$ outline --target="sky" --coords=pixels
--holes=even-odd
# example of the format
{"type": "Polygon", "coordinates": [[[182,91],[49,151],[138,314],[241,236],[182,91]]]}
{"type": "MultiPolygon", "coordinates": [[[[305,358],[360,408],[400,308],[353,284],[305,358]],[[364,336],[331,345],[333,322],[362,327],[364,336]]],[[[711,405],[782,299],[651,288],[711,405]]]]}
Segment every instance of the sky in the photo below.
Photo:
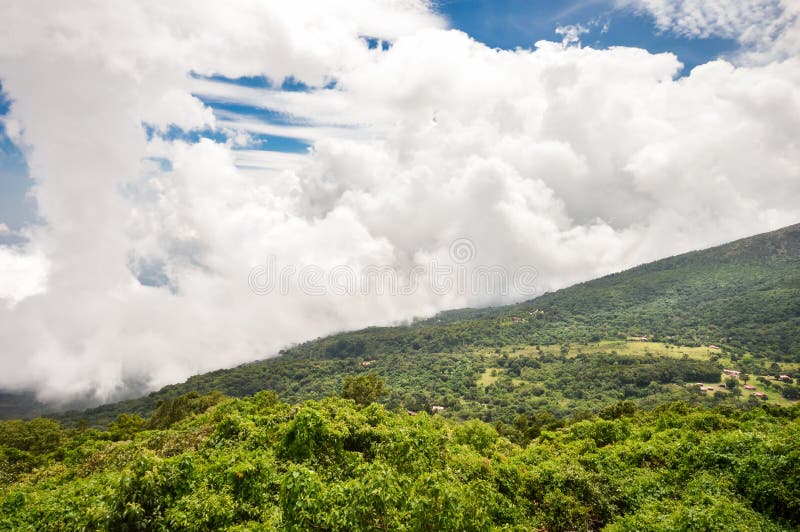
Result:
{"type": "Polygon", "coordinates": [[[272,356],[284,347],[341,330],[406,322],[450,308],[510,303],[656,259],[800,222],[800,4],[791,0],[585,0],[581,1],[453,0],[233,1],[119,2],[29,0],[0,4],[0,195],[0,390],[34,391],[42,401],[97,403],[143,393],[199,373],[272,356]]]}

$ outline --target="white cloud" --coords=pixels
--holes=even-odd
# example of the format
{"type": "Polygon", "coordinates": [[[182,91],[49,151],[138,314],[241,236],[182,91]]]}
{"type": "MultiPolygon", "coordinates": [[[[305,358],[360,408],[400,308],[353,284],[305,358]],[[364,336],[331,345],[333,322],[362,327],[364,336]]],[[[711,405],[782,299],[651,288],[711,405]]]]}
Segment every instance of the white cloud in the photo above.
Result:
{"type": "Polygon", "coordinates": [[[757,28],[762,29],[774,22],[780,12],[781,0],[630,0],[622,0],[622,4],[632,4],[652,14],[658,27],[663,30],[669,30],[686,36],[703,38],[713,36],[732,38],[740,38],[757,28]]]}
{"type": "Polygon", "coordinates": [[[133,382],[150,389],[204,371],[270,355],[285,345],[342,329],[409,319],[445,308],[519,299],[523,294],[439,294],[425,286],[411,296],[357,295],[253,294],[247,283],[251,269],[273,255],[284,265],[320,267],[390,265],[402,273],[435,260],[450,265],[449,246],[457,238],[470,238],[478,252],[475,264],[537,267],[539,288],[550,289],[660,257],[792,223],[800,219],[800,150],[791,133],[800,127],[800,61],[793,59],[746,68],[715,61],[676,81],[677,57],[629,48],[594,50],[541,41],[535,50],[497,51],[442,26],[422,1],[240,3],[221,9],[213,2],[128,3],[113,13],[87,2],[60,9],[34,2],[0,8],[12,31],[0,35],[0,79],[14,101],[10,117],[21,124],[40,212],[47,225],[28,230],[29,248],[12,261],[35,257],[49,265],[45,292],[33,297],[15,296],[16,306],[0,311],[1,387],[35,388],[44,400],[92,395],[99,401],[130,391],[133,382]],[[189,72],[296,77],[315,86],[336,78],[336,88],[292,94],[193,79],[189,72]],[[265,107],[304,119],[305,126],[274,126],[235,114],[212,116],[191,93],[265,107]],[[147,140],[140,124],[231,127],[241,137],[229,143],[147,140]],[[315,143],[309,155],[236,150],[258,131],[306,137],[315,143]],[[367,49],[363,34],[393,40],[389,51],[367,49]],[[133,273],[163,287],[142,286],[133,273]],[[153,158],[169,159],[166,171],[153,158]]]}
{"type": "Polygon", "coordinates": [[[721,37],[738,40],[744,47],[741,56],[744,61],[761,63],[777,59],[784,59],[800,55],[800,4],[795,0],[617,0],[618,5],[624,7],[630,6],[651,15],[659,29],[692,38],[721,37]]]}
{"type": "Polygon", "coordinates": [[[15,120],[8,117],[0,117],[0,125],[2,125],[5,134],[11,142],[16,144],[20,142],[22,133],[21,128],[19,122],[15,120]]]}
{"type": "MultiPolygon", "coordinates": [[[[11,308],[24,299],[44,292],[46,288],[47,270],[47,262],[41,254],[35,253],[24,254],[6,247],[0,246],[0,292],[0,303],[11,308]]],[[[6,225],[0,224],[0,235],[11,233],[6,225]]]]}
{"type": "Polygon", "coordinates": [[[215,117],[212,109],[208,108],[197,98],[186,92],[186,88],[174,88],[166,90],[162,95],[153,95],[152,104],[142,109],[142,118],[144,122],[157,127],[162,131],[172,125],[188,131],[194,129],[213,128],[215,124],[215,117]]]}
{"type": "Polygon", "coordinates": [[[579,24],[575,25],[558,26],[555,31],[557,34],[562,35],[562,43],[563,47],[576,46],[580,47],[581,41],[581,35],[591,32],[589,29],[579,24]]]}

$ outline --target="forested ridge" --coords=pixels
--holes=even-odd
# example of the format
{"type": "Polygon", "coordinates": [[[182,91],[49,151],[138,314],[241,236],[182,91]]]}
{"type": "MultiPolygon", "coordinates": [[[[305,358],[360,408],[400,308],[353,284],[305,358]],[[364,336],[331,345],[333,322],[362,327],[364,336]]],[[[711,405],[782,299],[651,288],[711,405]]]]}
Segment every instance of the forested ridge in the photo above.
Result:
{"type": "MultiPolygon", "coordinates": [[[[800,528],[800,385],[800,225],[660,261],[506,307],[449,311],[408,325],[342,333],[287,348],[278,357],[204,374],[137,399],[41,418],[0,422],[0,530],[195,530],[227,528],[242,530],[398,530],[794,530],[800,528]]],[[[35,413],[12,394],[0,395],[6,418],[35,413]]]]}

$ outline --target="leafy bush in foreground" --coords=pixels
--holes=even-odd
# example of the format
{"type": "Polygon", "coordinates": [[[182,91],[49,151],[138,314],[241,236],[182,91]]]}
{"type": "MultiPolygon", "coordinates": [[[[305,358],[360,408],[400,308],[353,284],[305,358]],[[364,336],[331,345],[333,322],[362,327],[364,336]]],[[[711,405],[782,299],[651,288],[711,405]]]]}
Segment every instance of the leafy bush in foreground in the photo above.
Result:
{"type": "Polygon", "coordinates": [[[251,398],[227,400],[160,430],[127,421],[126,430],[139,426],[126,440],[114,441],[125,431],[64,430],[42,421],[0,423],[0,530],[213,530],[223,528],[239,530],[494,530],[788,530],[800,527],[800,408],[759,407],[748,412],[707,410],[673,402],[645,413],[627,402],[557,430],[542,430],[540,436],[523,447],[506,440],[491,426],[475,419],[459,424],[434,415],[389,411],[377,404],[361,406],[350,400],[331,398],[294,405],[278,402],[273,394],[264,391],[251,398]]]}

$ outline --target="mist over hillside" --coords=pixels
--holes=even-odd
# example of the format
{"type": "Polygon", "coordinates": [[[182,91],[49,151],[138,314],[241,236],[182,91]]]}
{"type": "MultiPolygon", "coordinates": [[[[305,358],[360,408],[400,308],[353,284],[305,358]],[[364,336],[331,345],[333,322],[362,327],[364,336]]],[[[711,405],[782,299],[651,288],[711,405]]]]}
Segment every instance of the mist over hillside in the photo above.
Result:
{"type": "MultiPolygon", "coordinates": [[[[192,391],[202,393],[217,391],[234,396],[250,395],[264,389],[275,391],[284,400],[299,401],[337,393],[346,374],[377,371],[398,394],[388,398],[395,406],[421,404],[428,406],[448,401],[464,409],[463,415],[485,415],[486,406],[473,411],[474,404],[483,404],[481,379],[487,368],[497,367],[496,360],[519,353],[523,360],[548,355],[578,354],[630,352],[643,355],[647,350],[680,358],[689,353],[712,364],[711,374],[721,371],[708,345],[720,346],[730,366],[746,365],[756,374],[775,373],[772,363],[795,369],[800,361],[800,224],[708,249],[656,261],[514,305],[493,308],[453,310],[405,326],[363,329],[314,340],[285,350],[278,357],[192,377],[184,383],[171,385],[144,397],[58,416],[73,423],[83,418],[95,424],[111,423],[121,411],[149,415],[160,401],[192,391]],[[644,335],[649,343],[638,341],[644,335]]],[[[558,403],[564,389],[544,391],[533,386],[537,379],[551,379],[552,375],[530,376],[530,390],[509,390],[512,396],[528,395],[533,411],[552,411],[549,395],[558,403]]],[[[557,407],[564,416],[577,407],[598,408],[612,400],[625,398],[624,384],[607,382],[585,392],[598,395],[596,403],[557,407]]],[[[45,413],[47,406],[30,404],[30,396],[9,401],[2,415],[6,418],[45,413]]],[[[559,372],[579,372],[572,358],[557,362],[559,372]]],[[[495,405],[489,419],[513,419],[512,413],[495,405]]],[[[659,384],[692,381],[693,377],[672,375],[659,384]]],[[[655,388],[652,395],[678,393],[673,389],[655,388]]],[[[650,361],[662,368],[674,366],[670,361],[650,361]]],[[[647,390],[632,390],[635,395],[647,398],[647,390]]],[[[686,399],[688,392],[682,389],[678,396],[686,399]]]]}

